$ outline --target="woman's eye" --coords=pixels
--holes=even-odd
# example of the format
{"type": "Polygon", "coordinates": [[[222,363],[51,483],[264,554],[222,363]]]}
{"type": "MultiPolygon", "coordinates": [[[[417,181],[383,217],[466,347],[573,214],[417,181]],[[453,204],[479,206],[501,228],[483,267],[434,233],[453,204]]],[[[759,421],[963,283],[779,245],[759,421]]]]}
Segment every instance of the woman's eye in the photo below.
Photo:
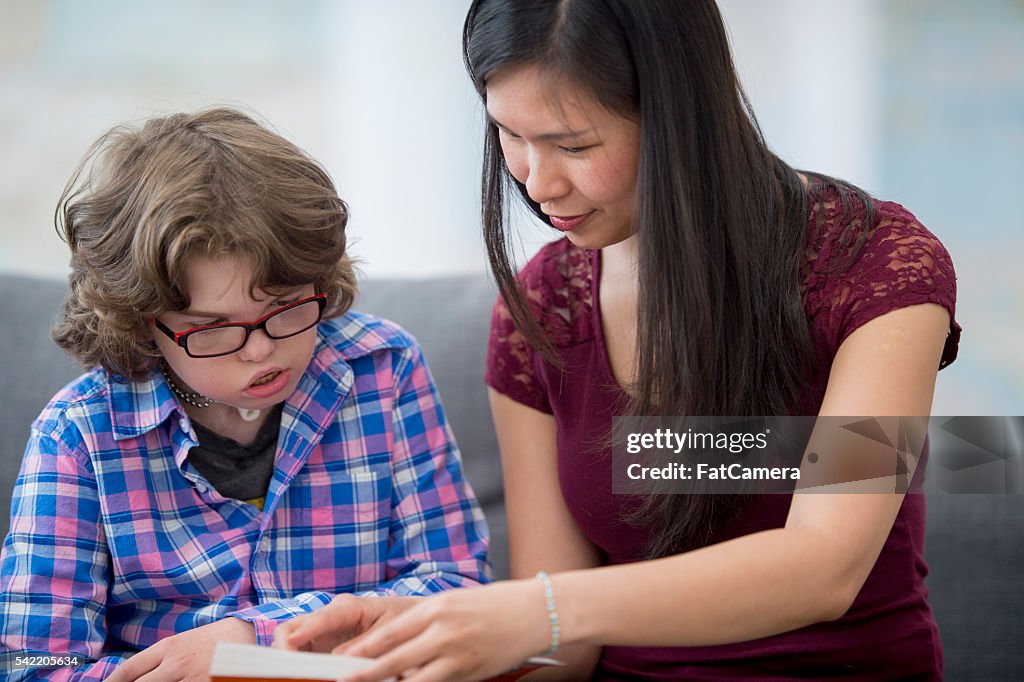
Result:
{"type": "Polygon", "coordinates": [[[571,147],[562,146],[558,147],[563,151],[569,154],[578,154],[583,152],[590,148],[590,146],[571,147]]]}
{"type": "Polygon", "coordinates": [[[294,303],[300,299],[296,297],[297,298],[292,298],[285,300],[279,300],[275,302],[278,307],[285,307],[294,303]]]}

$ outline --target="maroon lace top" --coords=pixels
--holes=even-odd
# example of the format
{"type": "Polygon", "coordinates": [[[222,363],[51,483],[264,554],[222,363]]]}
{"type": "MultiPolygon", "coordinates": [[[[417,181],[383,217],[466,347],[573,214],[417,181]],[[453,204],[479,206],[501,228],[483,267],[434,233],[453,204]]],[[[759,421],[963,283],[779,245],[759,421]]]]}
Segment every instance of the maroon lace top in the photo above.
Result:
{"type": "MultiPolygon", "coordinates": [[[[602,444],[595,453],[595,435],[608,433],[611,417],[625,396],[613,377],[605,347],[598,303],[600,252],[580,249],[563,238],[544,247],[519,274],[531,305],[567,370],[563,375],[526,344],[500,299],[494,308],[487,363],[487,384],[516,401],[554,416],[558,427],[558,470],[562,494],[579,528],[601,552],[606,564],[621,564],[639,559],[649,537],[649,530],[628,525],[622,519],[637,499],[611,493],[611,458],[602,444]]],[[[907,495],[879,558],[851,609],[840,619],[749,642],[705,647],[653,648],[605,647],[597,675],[601,679],[676,679],[817,678],[845,675],[844,679],[890,679],[921,675],[923,680],[942,677],[941,643],[922,583],[927,572],[924,556],[925,495],[907,495]]],[[[806,265],[802,285],[806,312],[816,349],[827,361],[806,383],[805,414],[816,414],[823,399],[831,361],[843,340],[868,320],[898,308],[932,301],[949,309],[952,319],[940,366],[954,361],[961,329],[953,320],[956,278],[947,250],[904,207],[890,202],[875,202],[875,223],[853,264],[837,273],[828,266],[849,252],[839,236],[850,219],[864,220],[864,212],[843,213],[836,188],[812,188],[806,265]]],[[[714,534],[709,544],[784,525],[791,498],[784,495],[759,495],[714,534]]]]}

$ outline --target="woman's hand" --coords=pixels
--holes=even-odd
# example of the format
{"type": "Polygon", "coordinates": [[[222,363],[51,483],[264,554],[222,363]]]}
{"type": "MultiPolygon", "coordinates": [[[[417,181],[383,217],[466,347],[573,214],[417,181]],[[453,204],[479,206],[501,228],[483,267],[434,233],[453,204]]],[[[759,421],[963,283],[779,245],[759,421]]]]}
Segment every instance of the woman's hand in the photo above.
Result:
{"type": "Polygon", "coordinates": [[[423,600],[423,597],[372,597],[343,594],[335,597],[330,604],[306,615],[296,617],[278,626],[274,633],[274,646],[278,648],[326,653],[336,652],[339,648],[370,629],[382,625],[423,600]]]}
{"type": "MultiPolygon", "coordinates": [[[[377,659],[374,665],[345,679],[351,682],[369,682],[402,675],[411,682],[478,680],[507,671],[549,647],[551,632],[541,583],[535,579],[503,582],[483,587],[464,588],[425,598],[412,598],[412,607],[397,615],[375,618],[366,632],[332,650],[336,653],[377,659]]],[[[350,633],[359,619],[343,601],[296,620],[293,626],[302,630],[280,633],[278,637],[288,637],[282,643],[338,641],[337,635],[350,633]]]]}

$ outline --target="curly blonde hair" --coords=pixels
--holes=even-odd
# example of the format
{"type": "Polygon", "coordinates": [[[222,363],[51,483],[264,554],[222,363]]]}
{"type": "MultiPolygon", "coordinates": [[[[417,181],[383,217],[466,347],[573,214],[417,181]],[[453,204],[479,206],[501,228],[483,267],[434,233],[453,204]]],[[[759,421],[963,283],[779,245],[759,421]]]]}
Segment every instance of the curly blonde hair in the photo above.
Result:
{"type": "Polygon", "coordinates": [[[348,211],[324,169],[301,149],[237,110],[218,107],[189,114],[179,113],[146,121],[141,128],[116,126],[95,142],[65,188],[56,210],[56,228],[71,250],[69,289],[52,333],[55,343],[85,367],[100,365],[112,374],[138,380],[151,372],[160,355],[150,333],[150,320],[164,312],[186,309],[191,301],[183,287],[185,266],[191,257],[246,256],[254,264],[250,290],[272,291],[311,283],[328,298],[326,317],[341,315],[352,305],[356,289],[353,261],[345,255],[348,211]]]}

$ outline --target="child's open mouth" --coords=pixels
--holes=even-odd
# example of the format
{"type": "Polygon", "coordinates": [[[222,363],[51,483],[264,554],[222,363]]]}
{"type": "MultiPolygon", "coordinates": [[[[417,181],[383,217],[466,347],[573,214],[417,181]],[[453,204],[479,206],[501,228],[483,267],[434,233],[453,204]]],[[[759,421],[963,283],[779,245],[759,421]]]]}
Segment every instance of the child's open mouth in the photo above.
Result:
{"type": "Polygon", "coordinates": [[[290,373],[286,368],[282,370],[273,370],[261,376],[250,384],[245,390],[245,393],[253,397],[261,398],[265,398],[273,396],[285,388],[288,384],[290,373]]]}
{"type": "Polygon", "coordinates": [[[282,372],[278,371],[274,371],[265,375],[257,380],[250,385],[257,386],[264,385],[270,382],[278,376],[282,372]]]}

